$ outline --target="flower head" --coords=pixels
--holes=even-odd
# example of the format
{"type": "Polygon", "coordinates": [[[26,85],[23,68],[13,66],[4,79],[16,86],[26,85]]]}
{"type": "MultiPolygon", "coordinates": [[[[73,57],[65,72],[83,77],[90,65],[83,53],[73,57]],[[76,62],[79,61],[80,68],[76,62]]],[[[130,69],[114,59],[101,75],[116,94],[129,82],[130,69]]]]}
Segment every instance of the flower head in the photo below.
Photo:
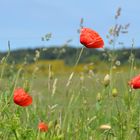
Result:
{"type": "Polygon", "coordinates": [[[18,89],[15,89],[13,99],[15,104],[19,105],[20,106],[24,106],[22,107],[29,106],[32,102],[32,98],[29,94],[28,96],[28,93],[25,92],[24,89],[20,88],[16,88],[18,89]]]}
{"type": "Polygon", "coordinates": [[[103,48],[104,44],[104,41],[103,40],[97,32],[89,28],[82,28],[80,34],[80,43],[84,45],[85,47],[90,48],[103,48]]]}
{"type": "Polygon", "coordinates": [[[135,77],[128,82],[128,83],[131,87],[135,89],[139,89],[140,87],[140,75],[139,75],[135,77]]]}
{"type": "Polygon", "coordinates": [[[112,91],[112,95],[113,97],[117,97],[118,95],[118,90],[115,88],[113,88],[112,91]]]}
{"type": "Polygon", "coordinates": [[[111,126],[107,124],[104,124],[100,126],[100,129],[103,130],[110,130],[111,128],[111,126]]]}
{"type": "Polygon", "coordinates": [[[102,98],[101,94],[99,92],[96,97],[97,101],[100,102],[102,98]]]}
{"type": "Polygon", "coordinates": [[[108,86],[110,83],[110,79],[111,79],[109,74],[106,74],[103,81],[104,86],[108,86]]]}
{"type": "Polygon", "coordinates": [[[48,125],[46,123],[42,122],[41,121],[38,125],[38,129],[42,132],[47,132],[48,130],[48,125]]]}

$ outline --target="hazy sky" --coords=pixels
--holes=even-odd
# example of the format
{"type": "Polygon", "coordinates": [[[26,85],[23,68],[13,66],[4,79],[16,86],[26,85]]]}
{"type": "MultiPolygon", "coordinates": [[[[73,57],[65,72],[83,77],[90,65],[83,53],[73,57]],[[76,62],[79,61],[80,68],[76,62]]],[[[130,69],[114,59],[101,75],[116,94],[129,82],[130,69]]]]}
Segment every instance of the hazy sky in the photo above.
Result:
{"type": "Polygon", "coordinates": [[[140,33],[140,0],[4,0],[0,2],[0,50],[7,50],[7,41],[10,40],[12,49],[28,47],[35,47],[41,45],[60,45],[65,43],[69,38],[74,40],[70,43],[73,45],[78,46],[80,45],[79,40],[79,35],[77,34],[77,30],[79,27],[80,19],[84,17],[84,26],[89,27],[97,31],[103,38],[107,47],[107,42],[106,35],[110,26],[114,24],[114,15],[117,8],[120,7],[122,8],[122,14],[119,21],[121,23],[130,23],[129,34],[124,36],[120,37],[120,41],[124,41],[127,46],[130,46],[133,38],[135,39],[135,45],[138,46],[140,45],[140,37],[139,39],[140,33]],[[44,34],[52,32],[52,39],[48,42],[42,42],[41,38],[44,34]]]}

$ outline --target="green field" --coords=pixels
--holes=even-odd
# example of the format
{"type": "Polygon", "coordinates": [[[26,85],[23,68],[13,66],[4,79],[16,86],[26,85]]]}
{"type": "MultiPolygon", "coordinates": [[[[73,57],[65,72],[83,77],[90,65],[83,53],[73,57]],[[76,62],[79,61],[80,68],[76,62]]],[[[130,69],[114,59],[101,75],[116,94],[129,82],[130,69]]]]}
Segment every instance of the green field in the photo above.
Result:
{"type": "Polygon", "coordinates": [[[139,106],[140,108],[139,99],[140,99],[139,90],[133,90],[128,85],[128,81],[139,72],[134,66],[133,60],[130,66],[120,68],[116,66],[116,70],[113,70],[113,67],[110,67],[109,63],[105,64],[109,67],[109,71],[103,72],[96,72],[89,70],[89,72],[82,71],[84,72],[76,71],[74,74],[72,66],[70,71],[57,74],[53,73],[53,75],[51,69],[44,68],[47,72],[42,75],[36,72],[36,68],[30,73],[25,70],[29,69],[23,65],[18,66],[17,72],[12,66],[7,68],[5,59],[1,65],[0,92],[0,139],[3,140],[51,140],[130,140],[140,140],[140,123],[139,106]],[[33,98],[33,103],[28,107],[23,107],[16,105],[13,101],[13,92],[17,87],[21,87],[28,91],[28,92],[33,98]],[[38,123],[41,121],[45,122],[49,128],[47,132],[42,132],[38,130],[38,123]],[[104,78],[106,74],[110,74],[110,79],[106,87],[105,84],[104,78]],[[101,125],[105,125],[110,128],[105,128],[101,125]],[[6,73],[10,73],[7,77],[6,73]]]}

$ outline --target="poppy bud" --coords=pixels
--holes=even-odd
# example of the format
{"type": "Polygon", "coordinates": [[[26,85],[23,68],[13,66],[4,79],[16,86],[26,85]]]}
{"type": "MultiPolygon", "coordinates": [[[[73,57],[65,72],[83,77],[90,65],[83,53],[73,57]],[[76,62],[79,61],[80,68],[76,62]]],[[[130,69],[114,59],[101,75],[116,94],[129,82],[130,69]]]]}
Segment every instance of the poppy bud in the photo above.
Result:
{"type": "Polygon", "coordinates": [[[102,98],[101,94],[99,93],[98,93],[96,98],[98,102],[100,102],[102,98]]]}
{"type": "Polygon", "coordinates": [[[105,125],[101,125],[100,128],[102,130],[110,130],[111,128],[111,126],[107,124],[103,124],[105,125]]]}
{"type": "Polygon", "coordinates": [[[110,75],[108,74],[106,74],[104,78],[103,83],[105,86],[108,86],[110,82],[110,75]]]}
{"type": "Polygon", "coordinates": [[[48,125],[49,128],[52,128],[53,126],[53,121],[50,121],[48,125]]]}
{"type": "Polygon", "coordinates": [[[116,88],[115,87],[112,91],[112,96],[115,97],[118,95],[118,92],[116,88]]]}
{"type": "Polygon", "coordinates": [[[80,74],[80,81],[83,82],[84,80],[84,73],[82,71],[80,74]]]}

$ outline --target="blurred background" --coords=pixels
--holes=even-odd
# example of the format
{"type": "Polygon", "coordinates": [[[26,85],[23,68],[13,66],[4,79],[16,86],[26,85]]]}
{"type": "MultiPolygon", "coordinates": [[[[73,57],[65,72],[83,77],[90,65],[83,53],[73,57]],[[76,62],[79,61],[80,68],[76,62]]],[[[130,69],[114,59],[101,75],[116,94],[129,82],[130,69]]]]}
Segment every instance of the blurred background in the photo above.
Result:
{"type": "Polygon", "coordinates": [[[10,1],[6,0],[1,2],[0,7],[0,18],[0,56],[1,60],[7,53],[8,49],[8,42],[9,40],[10,52],[11,52],[8,61],[8,63],[17,65],[22,63],[26,64],[30,64],[28,67],[28,71],[31,72],[34,68],[34,62],[38,63],[38,66],[42,72],[39,73],[47,73],[46,68],[47,70],[50,63],[53,68],[55,73],[61,73],[67,71],[73,71],[72,65],[74,66],[79,55],[82,46],[79,41],[79,32],[80,26],[88,27],[94,29],[100,34],[103,39],[105,43],[104,49],[96,50],[98,49],[85,49],[82,54],[80,59],[79,64],[75,70],[78,72],[88,71],[89,69],[96,72],[102,68],[102,71],[108,71],[109,69],[108,65],[112,60],[114,65],[114,69],[120,70],[124,70],[128,68],[128,65],[132,58],[133,58],[132,53],[136,54],[135,55],[136,64],[139,66],[140,55],[139,54],[139,18],[140,9],[139,7],[140,1],[136,0],[131,1],[125,0],[100,0],[96,1],[90,0],[83,1],[79,0],[75,1],[74,0],[68,1],[62,0],[58,1],[50,0],[29,0],[31,1],[23,0],[19,1],[15,0],[10,1]],[[115,51],[115,55],[112,56],[112,50],[115,51]]]}

